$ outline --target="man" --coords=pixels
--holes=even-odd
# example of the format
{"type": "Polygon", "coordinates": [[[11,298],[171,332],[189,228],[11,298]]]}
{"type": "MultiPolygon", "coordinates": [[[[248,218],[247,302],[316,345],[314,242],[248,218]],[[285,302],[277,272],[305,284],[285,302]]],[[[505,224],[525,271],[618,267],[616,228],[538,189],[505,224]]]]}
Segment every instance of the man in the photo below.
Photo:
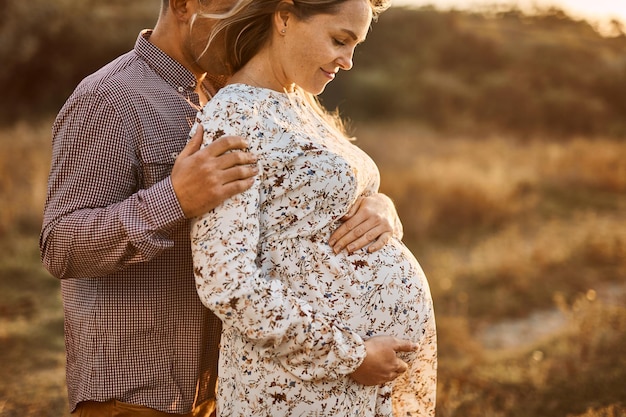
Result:
{"type": "MultiPolygon", "coordinates": [[[[226,199],[248,188],[257,172],[255,156],[247,152],[227,152],[246,149],[245,138],[224,137],[200,151],[201,131],[185,144],[197,111],[221,85],[224,79],[206,74],[227,74],[221,63],[222,50],[203,51],[213,22],[203,19],[192,25],[196,12],[227,11],[233,0],[164,0],[155,30],[141,32],[134,49],[83,80],[61,110],[53,126],[53,154],[40,246],[43,263],[61,282],[64,307],[68,387],[70,411],[80,416],[161,416],[191,413],[194,406],[208,414],[214,397],[220,322],[200,303],[194,284],[187,220],[210,210],[226,199]]],[[[333,235],[330,242],[335,250],[355,250],[372,242],[370,251],[382,247],[391,234],[396,211],[385,196],[378,195],[363,201],[348,214],[345,222],[333,235]]],[[[367,357],[352,376],[364,384],[376,384],[391,379],[404,370],[394,351],[412,349],[411,343],[385,337],[366,343],[367,357]]]]}

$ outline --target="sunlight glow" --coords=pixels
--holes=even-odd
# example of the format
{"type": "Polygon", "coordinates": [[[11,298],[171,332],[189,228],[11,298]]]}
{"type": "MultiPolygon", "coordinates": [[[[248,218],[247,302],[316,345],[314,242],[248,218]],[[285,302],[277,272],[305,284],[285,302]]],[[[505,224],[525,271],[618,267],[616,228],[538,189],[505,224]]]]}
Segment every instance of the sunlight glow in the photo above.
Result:
{"type": "Polygon", "coordinates": [[[601,26],[605,26],[612,20],[617,20],[626,25],[626,1],[619,0],[516,0],[408,0],[394,0],[393,4],[396,6],[421,6],[430,5],[443,10],[454,8],[463,10],[468,9],[478,8],[482,9],[489,5],[516,6],[525,11],[531,11],[538,8],[545,9],[552,7],[556,7],[563,10],[569,15],[574,18],[587,20],[591,23],[601,26]]]}

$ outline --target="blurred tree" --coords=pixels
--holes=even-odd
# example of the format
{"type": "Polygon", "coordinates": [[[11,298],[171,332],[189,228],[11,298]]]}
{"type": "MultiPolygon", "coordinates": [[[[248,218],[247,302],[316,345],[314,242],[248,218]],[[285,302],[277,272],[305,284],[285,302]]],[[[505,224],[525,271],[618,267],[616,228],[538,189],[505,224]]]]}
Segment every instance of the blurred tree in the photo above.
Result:
{"type": "Polygon", "coordinates": [[[412,9],[394,8],[382,15],[356,56],[352,75],[339,77],[324,93],[323,100],[328,107],[341,106],[343,113],[356,120],[412,119],[437,128],[493,128],[526,134],[535,132],[568,136],[577,134],[626,136],[626,121],[623,117],[626,107],[626,58],[623,53],[626,48],[626,36],[602,37],[588,22],[571,19],[561,10],[552,8],[532,15],[513,9],[488,14],[453,11],[439,12],[432,8],[412,9]]]}
{"type": "MultiPolygon", "coordinates": [[[[560,10],[552,8],[529,15],[515,8],[486,10],[482,13],[454,11],[442,12],[430,7],[411,9],[395,7],[383,14],[373,26],[367,41],[355,51],[355,66],[350,75],[340,74],[322,96],[322,102],[332,108],[339,106],[344,114],[355,120],[411,120],[440,129],[474,129],[478,132],[493,128],[524,134],[540,133],[569,136],[577,134],[626,136],[626,48],[626,39],[620,22],[614,22],[616,37],[603,37],[586,21],[573,19],[560,10]]],[[[132,48],[139,30],[154,25],[160,4],[154,0],[82,0],[33,1],[0,0],[0,88],[4,95],[0,107],[0,123],[13,123],[16,119],[56,113],[79,80],[116,56],[132,48]]]]}
{"type": "Polygon", "coordinates": [[[0,5],[0,63],[0,87],[3,92],[2,110],[0,114],[0,123],[11,123],[20,118],[32,118],[44,113],[56,112],[78,82],[85,76],[115,56],[131,48],[140,28],[151,26],[156,19],[159,5],[151,0],[142,0],[129,7],[124,7],[125,2],[85,0],[79,2],[68,0],[33,0],[26,2],[18,0],[4,0],[0,5]],[[149,3],[151,11],[147,8],[149,3]]]}

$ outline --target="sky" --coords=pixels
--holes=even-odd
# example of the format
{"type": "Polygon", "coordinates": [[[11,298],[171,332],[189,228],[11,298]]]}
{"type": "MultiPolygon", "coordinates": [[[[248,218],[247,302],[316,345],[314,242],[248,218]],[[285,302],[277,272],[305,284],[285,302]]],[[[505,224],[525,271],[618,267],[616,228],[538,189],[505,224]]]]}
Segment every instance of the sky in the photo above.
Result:
{"type": "Polygon", "coordinates": [[[476,6],[482,6],[492,4],[515,5],[519,6],[523,10],[531,10],[536,6],[543,8],[547,8],[551,6],[555,6],[563,10],[571,17],[585,19],[592,23],[596,23],[600,26],[607,23],[612,19],[617,19],[626,25],[626,0],[392,0],[393,5],[412,5],[419,6],[430,5],[434,6],[438,9],[445,10],[452,8],[464,10],[476,6]]]}

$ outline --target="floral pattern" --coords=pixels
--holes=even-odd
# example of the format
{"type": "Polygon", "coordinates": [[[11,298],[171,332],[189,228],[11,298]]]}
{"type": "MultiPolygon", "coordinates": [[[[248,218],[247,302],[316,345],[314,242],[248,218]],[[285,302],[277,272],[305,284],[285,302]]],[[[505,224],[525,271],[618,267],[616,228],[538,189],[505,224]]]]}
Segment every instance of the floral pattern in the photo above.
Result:
{"type": "Polygon", "coordinates": [[[203,125],[205,145],[223,135],[239,135],[248,138],[250,148],[259,158],[260,172],[252,188],[232,198],[192,223],[191,238],[197,291],[204,304],[223,320],[218,389],[218,416],[434,416],[436,381],[436,334],[432,300],[426,278],[413,254],[395,237],[381,250],[370,254],[364,249],[351,254],[334,254],[327,242],[342,217],[358,197],[377,192],[379,175],[376,165],[363,151],[330,128],[310,107],[298,93],[286,93],[234,83],[222,89],[198,115],[197,125],[203,125]],[[363,339],[384,334],[407,338],[419,343],[419,351],[402,354],[410,369],[394,382],[378,386],[362,386],[348,377],[361,363],[365,354],[363,339]]]}

